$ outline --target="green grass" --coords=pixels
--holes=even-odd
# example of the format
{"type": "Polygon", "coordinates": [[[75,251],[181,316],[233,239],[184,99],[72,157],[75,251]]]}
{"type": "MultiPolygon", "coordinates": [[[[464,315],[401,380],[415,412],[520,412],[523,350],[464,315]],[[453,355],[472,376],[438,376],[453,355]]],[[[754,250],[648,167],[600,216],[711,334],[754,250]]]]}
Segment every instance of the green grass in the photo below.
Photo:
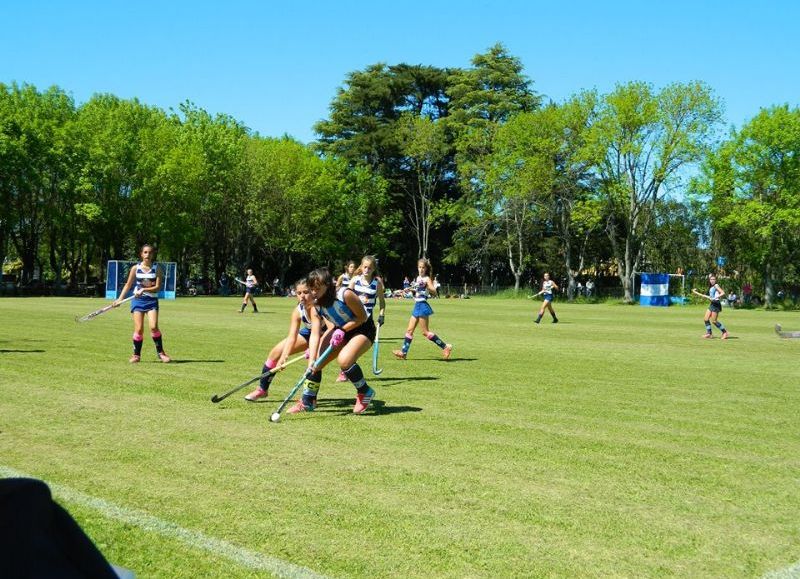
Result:
{"type": "MultiPolygon", "coordinates": [[[[800,340],[779,340],[771,327],[779,321],[786,330],[800,329],[800,313],[724,310],[722,318],[734,339],[701,340],[703,308],[692,306],[665,309],[555,303],[562,324],[531,323],[539,302],[484,299],[434,301],[432,328],[455,346],[451,362],[441,361],[439,349],[417,334],[407,361],[393,360],[389,351],[400,346],[412,303],[390,300],[382,334],[381,377],[371,375],[369,355],[361,361],[378,400],[365,416],[350,415],[355,393],[350,384],[335,384],[333,368],[325,372],[318,411],[269,423],[269,416],[303,370],[295,365],[275,379],[268,404],[245,404],[243,391],[215,406],[209,399],[258,373],[267,349],[285,335],[293,299],[259,299],[262,314],[237,314],[237,298],[188,298],[162,303],[161,324],[167,351],[179,364],[157,364],[148,337],[141,365],[128,366],[132,325],[125,311],[113,311],[83,325],[72,319],[105,303],[99,299],[0,299],[0,465],[326,575],[345,577],[652,576],[757,576],[800,560],[800,369],[800,340]]],[[[112,562],[136,570],[140,577],[257,577],[252,569],[66,501],[65,505],[112,562]]]]}

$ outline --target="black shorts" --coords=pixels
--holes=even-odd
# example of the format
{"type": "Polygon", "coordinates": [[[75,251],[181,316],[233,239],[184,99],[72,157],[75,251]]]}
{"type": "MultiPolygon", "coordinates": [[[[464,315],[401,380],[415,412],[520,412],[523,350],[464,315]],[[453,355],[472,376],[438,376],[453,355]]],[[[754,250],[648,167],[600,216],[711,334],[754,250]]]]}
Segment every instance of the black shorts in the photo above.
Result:
{"type": "Polygon", "coordinates": [[[376,327],[372,318],[368,318],[363,324],[349,331],[345,332],[344,342],[347,343],[352,338],[359,335],[363,335],[367,337],[371,343],[374,343],[376,334],[376,327]]]}
{"type": "Polygon", "coordinates": [[[720,313],[722,310],[722,305],[720,301],[711,301],[708,310],[713,313],[720,313]]]}

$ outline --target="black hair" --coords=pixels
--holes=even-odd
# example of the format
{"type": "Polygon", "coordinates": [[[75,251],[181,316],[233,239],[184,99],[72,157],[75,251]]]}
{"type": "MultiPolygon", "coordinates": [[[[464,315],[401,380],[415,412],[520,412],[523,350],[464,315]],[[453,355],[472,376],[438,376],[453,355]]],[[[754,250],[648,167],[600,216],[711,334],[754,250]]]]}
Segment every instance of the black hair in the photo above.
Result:
{"type": "Polygon", "coordinates": [[[308,274],[307,279],[310,290],[311,289],[319,288],[324,285],[326,289],[325,293],[316,296],[316,301],[318,305],[325,307],[332,305],[335,300],[335,285],[329,270],[324,267],[313,270],[308,274]]]}

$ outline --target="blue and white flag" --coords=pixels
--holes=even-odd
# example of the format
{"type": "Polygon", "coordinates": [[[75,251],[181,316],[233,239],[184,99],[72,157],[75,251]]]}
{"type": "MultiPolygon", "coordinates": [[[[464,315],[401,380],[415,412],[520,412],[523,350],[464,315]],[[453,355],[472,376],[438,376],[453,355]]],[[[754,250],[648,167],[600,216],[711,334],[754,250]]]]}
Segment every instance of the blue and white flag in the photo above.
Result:
{"type": "Polygon", "coordinates": [[[670,306],[669,289],[669,274],[661,274],[641,273],[640,301],[640,305],[649,306],[670,306]]]}

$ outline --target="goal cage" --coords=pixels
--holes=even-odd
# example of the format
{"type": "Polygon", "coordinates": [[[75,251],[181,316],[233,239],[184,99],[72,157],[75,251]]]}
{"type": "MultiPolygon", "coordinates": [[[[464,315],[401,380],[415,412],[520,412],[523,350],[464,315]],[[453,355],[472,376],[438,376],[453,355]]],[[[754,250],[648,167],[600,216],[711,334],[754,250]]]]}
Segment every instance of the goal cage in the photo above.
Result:
{"type": "MultiPolygon", "coordinates": [[[[117,299],[117,297],[129,297],[127,296],[117,296],[126,283],[131,268],[136,266],[138,262],[132,261],[109,260],[107,268],[106,287],[105,295],[106,299],[117,299]]],[[[163,277],[163,285],[158,294],[159,299],[173,300],[176,298],[177,276],[177,266],[176,262],[154,262],[153,266],[159,269],[163,277]]],[[[131,289],[128,295],[132,295],[132,289],[131,289]]]]}
{"type": "Polygon", "coordinates": [[[665,307],[675,304],[686,304],[685,291],[685,274],[651,273],[637,272],[634,277],[634,299],[636,295],[636,289],[639,288],[639,304],[645,306],[665,307]]]}

